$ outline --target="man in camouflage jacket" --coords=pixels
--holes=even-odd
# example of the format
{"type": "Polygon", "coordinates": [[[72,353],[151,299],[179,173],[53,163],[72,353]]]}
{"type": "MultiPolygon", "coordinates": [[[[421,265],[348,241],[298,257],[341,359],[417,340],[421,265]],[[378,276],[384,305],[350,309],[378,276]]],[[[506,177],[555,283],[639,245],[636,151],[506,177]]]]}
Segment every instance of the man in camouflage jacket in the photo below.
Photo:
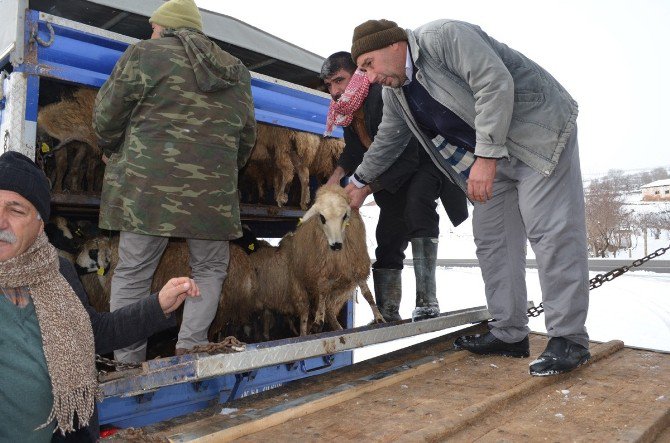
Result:
{"type": "MultiPolygon", "coordinates": [[[[109,78],[98,93],[93,123],[107,161],[100,210],[100,228],[121,231],[119,261],[112,280],[111,309],[115,310],[149,294],[152,277],[169,237],[188,238],[193,277],[201,289],[201,299],[187,301],[177,346],[178,353],[197,345],[207,343],[207,330],[215,314],[229,259],[228,241],[241,236],[238,193],[238,171],[246,162],[255,143],[256,127],[249,72],[239,60],[221,49],[203,34],[200,14],[193,0],[170,0],[157,9],[150,19],[154,31],[150,40],[141,41],[129,47],[119,60],[109,78]]],[[[124,361],[144,361],[146,352],[145,342],[117,352],[115,357],[124,361]]]]}

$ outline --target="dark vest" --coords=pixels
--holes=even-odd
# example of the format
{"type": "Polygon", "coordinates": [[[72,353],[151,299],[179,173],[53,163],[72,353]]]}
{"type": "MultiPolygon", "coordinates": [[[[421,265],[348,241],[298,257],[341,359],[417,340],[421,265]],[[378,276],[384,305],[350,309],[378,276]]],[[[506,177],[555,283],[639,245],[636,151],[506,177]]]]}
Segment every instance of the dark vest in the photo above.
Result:
{"type": "Polygon", "coordinates": [[[467,149],[473,152],[476,143],[475,130],[454,113],[450,110],[431,97],[427,91],[416,79],[417,68],[414,68],[413,76],[412,80],[409,84],[402,87],[411,112],[413,116],[424,133],[431,139],[440,135],[451,144],[455,146],[467,149]]]}

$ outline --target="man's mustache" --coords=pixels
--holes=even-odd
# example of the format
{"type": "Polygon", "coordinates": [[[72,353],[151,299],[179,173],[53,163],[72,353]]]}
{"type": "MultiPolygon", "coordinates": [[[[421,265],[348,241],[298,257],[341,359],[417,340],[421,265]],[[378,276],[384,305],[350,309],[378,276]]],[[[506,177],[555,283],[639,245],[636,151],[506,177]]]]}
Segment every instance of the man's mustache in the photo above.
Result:
{"type": "Polygon", "coordinates": [[[16,236],[10,231],[8,230],[0,230],[0,241],[6,242],[12,244],[16,242],[17,240],[16,236]]]}

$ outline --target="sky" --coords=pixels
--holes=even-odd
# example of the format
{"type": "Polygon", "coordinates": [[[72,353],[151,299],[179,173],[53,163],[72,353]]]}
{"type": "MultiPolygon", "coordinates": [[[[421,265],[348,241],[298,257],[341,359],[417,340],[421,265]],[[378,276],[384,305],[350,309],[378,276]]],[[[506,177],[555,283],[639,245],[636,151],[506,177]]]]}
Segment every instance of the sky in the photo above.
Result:
{"type": "Polygon", "coordinates": [[[529,1],[471,0],[458,2],[427,0],[368,2],[319,2],[293,1],[281,3],[259,0],[252,3],[214,0],[195,0],[199,7],[231,16],[312,52],[325,57],[337,51],[350,49],[353,28],[366,20],[383,18],[396,21],[402,28],[414,28],[433,20],[443,18],[463,20],[476,24],[494,38],[523,53],[545,68],[567,89],[580,105],[578,123],[581,163],[584,176],[603,174],[611,169],[634,170],[670,167],[670,144],[663,129],[670,125],[670,86],[670,2],[666,0],[599,0],[529,1]]]}

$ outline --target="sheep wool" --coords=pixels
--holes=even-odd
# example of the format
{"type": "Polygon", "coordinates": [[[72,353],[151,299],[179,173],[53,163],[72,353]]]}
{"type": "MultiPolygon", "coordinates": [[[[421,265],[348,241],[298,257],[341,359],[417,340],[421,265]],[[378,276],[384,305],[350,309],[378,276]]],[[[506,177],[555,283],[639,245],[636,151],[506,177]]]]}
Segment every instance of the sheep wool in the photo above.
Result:
{"type": "Polygon", "coordinates": [[[45,233],[41,232],[32,246],[23,254],[0,263],[0,286],[12,288],[28,287],[35,309],[42,337],[43,348],[52,387],[53,403],[50,415],[46,417],[42,428],[50,424],[55,418],[57,429],[64,433],[74,431],[74,415],[77,415],[79,427],[86,427],[93,413],[98,390],[95,365],[95,351],[92,327],[88,315],[76,294],[59,271],[59,260],[55,248],[49,243],[45,233]]]}

